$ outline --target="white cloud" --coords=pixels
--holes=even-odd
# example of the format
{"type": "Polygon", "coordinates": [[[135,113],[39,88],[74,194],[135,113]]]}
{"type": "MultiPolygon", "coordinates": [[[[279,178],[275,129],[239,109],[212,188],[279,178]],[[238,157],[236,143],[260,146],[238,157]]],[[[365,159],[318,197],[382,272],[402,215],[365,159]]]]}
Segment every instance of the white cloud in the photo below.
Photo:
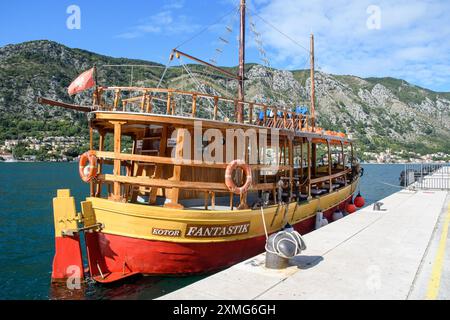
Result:
{"type": "Polygon", "coordinates": [[[185,1],[183,0],[170,0],[172,1],[167,1],[167,3],[162,7],[167,10],[175,9],[179,9],[183,8],[185,1]]]}
{"type": "MultiPolygon", "coordinates": [[[[324,71],[341,74],[353,74],[365,77],[372,76],[390,76],[402,78],[412,83],[437,89],[450,91],[450,75],[447,70],[450,63],[450,25],[448,21],[450,10],[450,2],[433,0],[360,0],[356,1],[344,0],[327,1],[323,0],[307,1],[301,0],[270,0],[257,3],[257,14],[300,43],[304,48],[309,48],[309,35],[311,31],[315,33],[317,63],[324,71]],[[381,29],[368,29],[366,23],[369,16],[366,10],[371,5],[379,6],[381,10],[381,29]]],[[[272,57],[273,65],[279,67],[304,68],[307,52],[257,18],[253,18],[262,32],[265,44],[272,57]]]]}
{"type": "Polygon", "coordinates": [[[164,34],[169,36],[184,33],[190,33],[199,29],[200,25],[194,23],[185,15],[176,13],[176,9],[183,8],[184,1],[172,1],[163,6],[163,10],[149,17],[140,20],[137,25],[133,27],[128,31],[117,35],[118,38],[129,39],[139,38],[144,36],[147,34],[164,34]]]}

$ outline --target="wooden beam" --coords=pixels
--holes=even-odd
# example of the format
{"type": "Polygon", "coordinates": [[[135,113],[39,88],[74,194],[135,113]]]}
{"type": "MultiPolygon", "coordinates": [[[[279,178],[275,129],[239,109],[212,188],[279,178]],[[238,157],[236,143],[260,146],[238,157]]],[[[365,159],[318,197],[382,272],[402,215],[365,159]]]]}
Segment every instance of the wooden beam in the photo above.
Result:
{"type": "MultiPolygon", "coordinates": [[[[184,154],[183,149],[184,151],[184,146],[186,135],[186,129],[182,128],[177,128],[177,137],[175,153],[175,157],[180,160],[183,159],[184,154]]],[[[170,194],[170,203],[167,203],[165,206],[173,208],[183,207],[179,203],[179,192],[180,192],[179,188],[172,188],[170,194]]],[[[172,177],[169,180],[177,182],[181,180],[181,173],[182,167],[179,165],[174,165],[172,177]]]]}
{"type": "MultiPolygon", "coordinates": [[[[163,158],[166,152],[167,147],[168,131],[168,127],[166,124],[162,129],[162,133],[160,143],[159,153],[159,157],[163,158]]],[[[158,179],[161,178],[163,171],[163,167],[160,163],[156,163],[155,170],[153,176],[154,179],[158,179]]],[[[156,201],[157,196],[158,188],[154,187],[151,190],[149,198],[149,204],[154,204],[156,201]]]]}
{"type": "Polygon", "coordinates": [[[121,93],[120,89],[117,89],[113,92],[115,92],[114,99],[114,104],[113,106],[115,111],[117,108],[119,103],[120,95],[120,91],[121,93]]]}
{"type": "Polygon", "coordinates": [[[89,113],[95,110],[93,107],[76,105],[61,102],[41,97],[37,97],[37,102],[42,105],[46,105],[62,107],[63,108],[73,110],[85,112],[89,113]]]}
{"type": "MultiPolygon", "coordinates": [[[[292,139],[289,139],[289,164],[290,168],[289,172],[290,184],[290,197],[292,197],[294,184],[294,174],[293,170],[294,166],[294,150],[293,143],[292,139]]],[[[290,198],[289,200],[291,200],[290,198]]]]}
{"type": "Polygon", "coordinates": [[[311,140],[308,139],[307,150],[308,164],[308,168],[307,172],[308,176],[308,199],[312,198],[311,197],[311,140]]]}
{"type": "Polygon", "coordinates": [[[174,53],[177,55],[181,55],[187,58],[200,63],[209,67],[224,74],[229,76],[231,78],[238,80],[240,79],[238,75],[234,74],[216,66],[207,62],[197,58],[185,53],[180,51],[176,49],[173,49],[173,53],[174,53]]]}
{"type": "MultiPolygon", "coordinates": [[[[106,183],[110,182],[115,183],[131,184],[150,187],[167,188],[176,188],[188,190],[212,191],[219,192],[230,192],[225,184],[226,183],[220,183],[192,181],[177,181],[162,179],[153,179],[149,177],[133,177],[110,174],[103,174],[98,176],[98,180],[106,183]]],[[[262,184],[257,184],[250,187],[249,191],[266,190],[270,190],[275,187],[275,183],[260,183],[262,184]]]]}
{"type": "Polygon", "coordinates": [[[167,106],[166,113],[167,115],[171,114],[171,110],[172,104],[171,102],[172,94],[169,90],[167,98],[167,106]]]}
{"type": "Polygon", "coordinates": [[[97,179],[108,182],[131,184],[145,186],[149,187],[168,188],[179,188],[189,190],[212,190],[225,192],[229,191],[224,183],[199,182],[185,181],[177,181],[162,179],[153,179],[149,177],[130,177],[126,176],[105,174],[106,175],[99,175],[97,179]]]}
{"type": "Polygon", "coordinates": [[[347,174],[347,173],[351,172],[351,169],[345,169],[345,170],[334,174],[328,175],[321,177],[315,178],[311,180],[311,184],[313,184],[323,182],[327,182],[328,180],[337,178],[347,174]]]}
{"type": "MultiPolygon", "coordinates": [[[[201,163],[191,160],[184,160],[178,164],[174,158],[168,157],[156,156],[152,156],[132,154],[126,154],[122,153],[117,156],[114,152],[96,151],[96,157],[104,159],[118,159],[122,161],[133,161],[151,163],[171,165],[176,165],[194,167],[207,167],[220,169],[224,169],[229,165],[226,163],[210,163],[212,164],[201,162],[201,163]]],[[[250,164],[251,170],[271,170],[272,166],[264,164],[250,164]]],[[[276,169],[281,170],[290,170],[290,165],[281,165],[276,169]]]]}
{"type": "MultiPolygon", "coordinates": [[[[122,135],[121,132],[122,128],[122,124],[124,124],[124,122],[111,122],[114,126],[114,153],[117,157],[121,152],[121,139],[122,135]]],[[[119,182],[115,182],[114,184],[113,191],[113,199],[117,201],[122,199],[121,198],[121,187],[119,182]]],[[[121,167],[121,160],[117,159],[115,160],[114,161],[114,166],[113,171],[114,175],[120,175],[121,167]]]]}
{"type": "Polygon", "coordinates": [[[328,159],[328,175],[330,176],[329,181],[329,192],[331,193],[333,190],[331,174],[332,176],[332,164],[331,153],[331,149],[330,140],[327,139],[327,143],[328,159]]]}
{"type": "Polygon", "coordinates": [[[197,95],[195,94],[193,95],[192,96],[192,117],[195,117],[196,116],[197,104],[197,95]]]}

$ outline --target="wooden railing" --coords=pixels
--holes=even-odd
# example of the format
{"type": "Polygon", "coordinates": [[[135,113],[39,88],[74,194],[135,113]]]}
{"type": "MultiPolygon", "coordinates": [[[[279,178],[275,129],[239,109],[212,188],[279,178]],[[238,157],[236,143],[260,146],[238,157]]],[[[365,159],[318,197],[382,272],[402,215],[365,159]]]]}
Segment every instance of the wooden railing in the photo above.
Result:
{"type": "MultiPolygon", "coordinates": [[[[230,192],[224,183],[205,182],[179,181],[172,181],[164,179],[155,179],[148,177],[139,177],[103,174],[98,176],[98,181],[103,182],[117,182],[125,184],[129,184],[150,187],[173,188],[179,188],[189,190],[207,190],[221,192],[230,192]]],[[[176,161],[176,159],[170,157],[152,156],[121,153],[117,154],[113,152],[101,151],[95,151],[96,157],[102,161],[120,160],[122,163],[131,161],[164,165],[172,165],[194,167],[204,167],[206,163],[200,163],[195,161],[189,160],[176,161]]],[[[251,191],[262,190],[270,190],[276,187],[274,183],[260,183],[253,185],[250,189],[251,191]]],[[[274,166],[262,164],[250,164],[251,171],[262,170],[275,170],[274,166]]],[[[227,163],[212,163],[207,166],[213,168],[226,169],[227,163]]],[[[275,167],[275,169],[283,171],[292,169],[290,165],[280,165],[275,167]]]]}
{"type": "Polygon", "coordinates": [[[94,94],[94,103],[98,110],[107,111],[130,111],[146,113],[159,113],[167,115],[176,115],[180,114],[181,106],[176,105],[176,96],[191,97],[183,104],[190,103],[188,114],[194,118],[202,118],[209,110],[210,120],[219,120],[223,121],[236,122],[237,117],[236,113],[239,104],[243,106],[243,115],[244,123],[275,128],[282,128],[303,131],[309,131],[314,128],[314,118],[308,115],[299,114],[291,109],[280,107],[271,106],[266,104],[253,102],[244,101],[197,92],[193,92],[173,89],[157,88],[129,87],[100,87],[94,94]],[[235,111],[230,114],[222,114],[222,118],[219,118],[220,109],[218,103],[228,104],[227,110],[229,110],[229,103],[233,105],[235,111]],[[204,99],[211,107],[207,108],[199,109],[199,102],[204,99]],[[163,107],[156,108],[156,103],[162,103],[163,107]],[[131,95],[137,95],[126,98],[122,97],[126,94],[131,95]]]}
{"type": "MultiPolygon", "coordinates": [[[[106,159],[126,161],[132,161],[150,163],[169,165],[185,166],[192,167],[203,167],[207,166],[210,168],[215,168],[224,169],[229,165],[226,163],[208,163],[185,159],[178,159],[170,157],[152,156],[143,155],[135,154],[128,154],[122,153],[116,154],[115,152],[101,151],[95,151],[95,155],[100,159],[106,159]]],[[[252,170],[290,170],[292,166],[285,165],[281,165],[275,166],[264,164],[248,164],[252,170]]]]}
{"type": "MultiPolygon", "coordinates": [[[[96,180],[101,184],[105,184],[110,185],[114,183],[118,183],[125,186],[129,185],[154,188],[175,188],[179,189],[203,191],[211,193],[230,193],[224,182],[207,182],[177,181],[165,179],[160,179],[143,176],[138,176],[114,174],[100,174],[96,180]]],[[[132,162],[160,165],[172,165],[192,167],[198,167],[205,166],[205,164],[190,160],[184,160],[178,163],[175,158],[165,157],[129,154],[101,151],[95,151],[96,155],[102,163],[111,162],[118,160],[125,166],[131,166],[132,162]]],[[[311,186],[317,184],[328,182],[330,185],[330,192],[333,191],[332,180],[342,177],[346,180],[348,175],[351,174],[352,169],[348,168],[345,170],[321,177],[316,177],[311,179],[308,184],[308,194],[310,195],[311,186]]],[[[259,190],[276,192],[277,183],[256,183],[251,186],[249,191],[257,191],[259,190]]],[[[263,170],[272,170],[273,166],[261,164],[250,165],[252,171],[263,170]]],[[[226,169],[227,163],[212,163],[207,166],[213,168],[226,169]]],[[[288,165],[280,165],[276,168],[281,171],[289,171],[293,168],[288,165]]]]}

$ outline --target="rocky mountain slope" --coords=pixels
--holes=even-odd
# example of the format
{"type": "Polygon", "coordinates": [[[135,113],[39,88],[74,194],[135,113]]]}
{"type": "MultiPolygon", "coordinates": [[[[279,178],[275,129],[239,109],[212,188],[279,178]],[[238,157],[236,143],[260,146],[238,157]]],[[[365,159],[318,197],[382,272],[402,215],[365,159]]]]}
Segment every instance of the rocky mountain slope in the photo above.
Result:
{"type": "MultiPolygon", "coordinates": [[[[65,133],[69,135],[86,134],[85,117],[79,113],[41,106],[36,103],[37,95],[64,101],[89,103],[90,97],[87,93],[70,99],[65,89],[77,75],[95,64],[99,65],[99,84],[104,85],[137,85],[156,86],[164,67],[151,62],[103,56],[82,50],[69,48],[54,42],[46,41],[33,41],[0,48],[0,141],[25,136],[43,136],[50,133],[65,133]],[[131,75],[131,68],[117,68],[104,65],[144,65],[148,67],[135,67],[131,75]]],[[[390,78],[361,78],[353,76],[334,75],[318,72],[316,76],[318,122],[322,127],[344,131],[353,135],[358,140],[360,148],[367,151],[380,151],[388,148],[426,153],[438,151],[450,152],[450,93],[439,93],[412,85],[402,80],[390,78]]],[[[247,64],[246,69],[246,100],[264,101],[282,105],[308,104],[310,83],[308,70],[287,71],[270,69],[254,64],[247,64]]],[[[189,65],[190,70],[198,81],[193,80],[182,67],[170,68],[162,85],[175,88],[196,89],[200,81],[205,90],[231,96],[236,92],[236,83],[222,78],[199,65],[189,65]]]]}

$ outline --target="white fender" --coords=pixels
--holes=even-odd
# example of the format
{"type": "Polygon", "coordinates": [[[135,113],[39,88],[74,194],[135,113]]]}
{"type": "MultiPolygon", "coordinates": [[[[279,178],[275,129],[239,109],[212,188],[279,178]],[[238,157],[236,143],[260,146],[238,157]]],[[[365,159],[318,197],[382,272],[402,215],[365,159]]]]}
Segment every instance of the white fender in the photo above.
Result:
{"type": "Polygon", "coordinates": [[[334,212],[332,218],[333,216],[333,221],[336,221],[344,217],[342,212],[338,210],[339,211],[336,211],[334,212]]]}
{"type": "Polygon", "coordinates": [[[328,220],[327,219],[323,217],[323,212],[320,211],[316,213],[316,221],[315,228],[316,230],[328,224],[328,220]]]}

